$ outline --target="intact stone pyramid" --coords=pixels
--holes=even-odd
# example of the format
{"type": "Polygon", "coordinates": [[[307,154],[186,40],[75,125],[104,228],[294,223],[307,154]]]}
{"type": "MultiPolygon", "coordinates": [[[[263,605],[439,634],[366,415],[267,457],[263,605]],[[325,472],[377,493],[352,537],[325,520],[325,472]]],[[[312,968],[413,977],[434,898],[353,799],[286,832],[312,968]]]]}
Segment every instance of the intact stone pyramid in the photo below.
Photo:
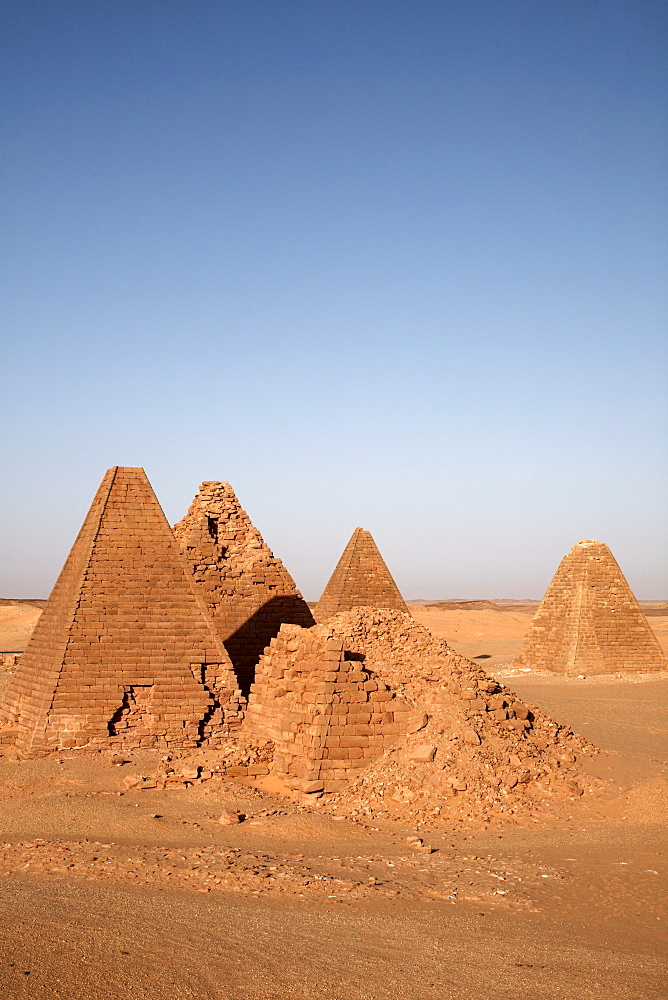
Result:
{"type": "Polygon", "coordinates": [[[142,468],[113,468],[108,470],[4,697],[0,740],[33,752],[84,745],[161,746],[174,747],[195,745],[227,731],[240,722],[237,685],[229,659],[195,589],[170,528],[142,468]]]}
{"type": "Polygon", "coordinates": [[[314,611],[315,621],[322,622],[339,613],[358,607],[371,607],[409,611],[370,533],[358,527],[354,532],[339,561],[314,611]]]}
{"type": "Polygon", "coordinates": [[[314,624],[311,612],[281,560],[275,557],[241,506],[230,483],[210,481],[203,483],[184,518],[174,526],[174,532],[199,593],[206,604],[217,631],[231,659],[243,691],[247,693],[253,680],[255,666],[269,641],[277,635],[282,624],[293,624],[308,628],[314,624]]]}
{"type": "Polygon", "coordinates": [[[648,624],[619,566],[607,545],[594,540],[583,540],[574,546],[562,561],[530,626],[519,662],[533,669],[545,669],[566,674],[589,674],[625,671],[647,672],[666,668],[665,658],[658,641],[648,624]]]}

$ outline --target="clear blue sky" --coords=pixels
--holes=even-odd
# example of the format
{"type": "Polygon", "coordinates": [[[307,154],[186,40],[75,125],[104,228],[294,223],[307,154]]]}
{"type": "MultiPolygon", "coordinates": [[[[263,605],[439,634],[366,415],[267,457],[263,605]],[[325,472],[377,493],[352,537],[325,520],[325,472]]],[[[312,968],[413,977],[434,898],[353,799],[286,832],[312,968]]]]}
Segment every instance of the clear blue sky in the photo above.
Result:
{"type": "Polygon", "coordinates": [[[581,537],[607,541],[640,598],[668,597],[666,361],[667,163],[666,123],[668,6],[657,0],[234,0],[4,0],[1,13],[4,50],[2,188],[4,242],[1,461],[0,596],[44,596],[48,594],[107,466],[143,465],[171,522],[183,515],[201,479],[226,479],[308,599],[317,598],[355,526],[371,530],[406,597],[541,597],[561,557],[581,537]]]}

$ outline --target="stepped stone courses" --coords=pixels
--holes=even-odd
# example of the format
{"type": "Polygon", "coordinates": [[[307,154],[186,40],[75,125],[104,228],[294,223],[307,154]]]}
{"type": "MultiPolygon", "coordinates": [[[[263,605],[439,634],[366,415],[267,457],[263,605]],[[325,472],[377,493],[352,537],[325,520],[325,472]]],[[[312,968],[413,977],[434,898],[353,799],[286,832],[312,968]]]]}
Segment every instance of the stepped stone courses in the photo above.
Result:
{"type": "Polygon", "coordinates": [[[314,624],[313,616],[281,560],[275,557],[241,506],[231,486],[225,482],[209,481],[203,483],[184,518],[174,526],[174,531],[198,590],[206,604],[217,631],[231,659],[243,691],[247,693],[253,680],[256,664],[263,651],[284,623],[309,627],[314,624]]]}
{"type": "Polygon", "coordinates": [[[387,608],[407,612],[407,607],[370,533],[358,527],[354,532],[339,561],[314,611],[315,620],[322,623],[334,615],[359,607],[387,608]]]}
{"type": "Polygon", "coordinates": [[[142,469],[113,467],[106,474],[29,643],[9,683],[2,707],[0,740],[32,753],[77,746],[188,747],[230,733],[240,722],[239,694],[231,663],[195,591],[167,521],[142,469]]]}
{"type": "Polygon", "coordinates": [[[536,670],[548,670],[566,674],[592,674],[630,671],[645,672],[666,669],[666,661],[658,641],[651,629],[608,546],[595,540],[584,540],[575,545],[562,561],[532,622],[518,663],[536,670]]]}
{"type": "Polygon", "coordinates": [[[378,757],[406,731],[411,710],[383,683],[371,675],[360,660],[346,654],[342,641],[330,638],[320,625],[308,630],[285,624],[260,660],[249,699],[243,733],[273,740],[275,746],[272,771],[306,793],[321,790],[329,792],[343,788],[359,769],[378,757]]]}

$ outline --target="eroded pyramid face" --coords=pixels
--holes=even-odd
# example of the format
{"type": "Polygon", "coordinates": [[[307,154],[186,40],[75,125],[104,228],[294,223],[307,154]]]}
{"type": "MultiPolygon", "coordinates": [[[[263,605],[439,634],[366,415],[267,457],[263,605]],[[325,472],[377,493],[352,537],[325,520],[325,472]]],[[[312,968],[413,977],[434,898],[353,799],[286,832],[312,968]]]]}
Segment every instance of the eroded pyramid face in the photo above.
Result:
{"type": "Polygon", "coordinates": [[[666,662],[659,644],[608,546],[595,540],[584,540],[575,545],[562,561],[531,624],[520,659],[523,664],[537,670],[549,670],[566,674],[585,674],[632,671],[649,672],[666,668],[666,662]]]}
{"type": "Polygon", "coordinates": [[[203,483],[184,518],[173,529],[197,590],[204,601],[233,664],[243,691],[247,693],[253,680],[255,666],[264,650],[283,624],[293,624],[308,627],[314,624],[311,612],[281,560],[274,555],[242,507],[229,483],[211,481],[203,483]]]}

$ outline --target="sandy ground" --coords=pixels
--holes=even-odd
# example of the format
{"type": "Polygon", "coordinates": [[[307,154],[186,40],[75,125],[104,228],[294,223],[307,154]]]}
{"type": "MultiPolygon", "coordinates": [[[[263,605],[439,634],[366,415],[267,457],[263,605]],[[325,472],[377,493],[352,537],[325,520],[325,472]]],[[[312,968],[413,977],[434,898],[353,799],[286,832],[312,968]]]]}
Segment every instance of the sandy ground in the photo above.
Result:
{"type": "MultiPolygon", "coordinates": [[[[273,794],[233,782],[164,791],[124,791],[124,777],[150,771],[157,755],[135,754],[122,766],[111,766],[106,756],[70,752],[32,762],[0,757],[0,977],[3,998],[66,998],[70,1000],[278,1000],[282,998],[350,1000],[506,1000],[528,993],[542,1000],[664,1000],[668,994],[667,899],[668,753],[668,677],[584,680],[513,674],[508,665],[498,672],[523,696],[603,749],[586,766],[606,783],[600,797],[575,799],[557,823],[426,837],[433,853],[415,852],[407,842],[415,829],[332,818],[273,794]],[[222,826],[216,820],[225,809],[246,815],[240,825],[222,826]]],[[[493,643],[517,643],[521,611],[489,609],[480,651],[492,655],[493,643]]],[[[455,608],[441,615],[479,613],[455,608]]]]}
{"type": "Polygon", "coordinates": [[[41,612],[40,608],[27,603],[0,603],[0,652],[19,652],[24,650],[30,637],[41,612]]]}

